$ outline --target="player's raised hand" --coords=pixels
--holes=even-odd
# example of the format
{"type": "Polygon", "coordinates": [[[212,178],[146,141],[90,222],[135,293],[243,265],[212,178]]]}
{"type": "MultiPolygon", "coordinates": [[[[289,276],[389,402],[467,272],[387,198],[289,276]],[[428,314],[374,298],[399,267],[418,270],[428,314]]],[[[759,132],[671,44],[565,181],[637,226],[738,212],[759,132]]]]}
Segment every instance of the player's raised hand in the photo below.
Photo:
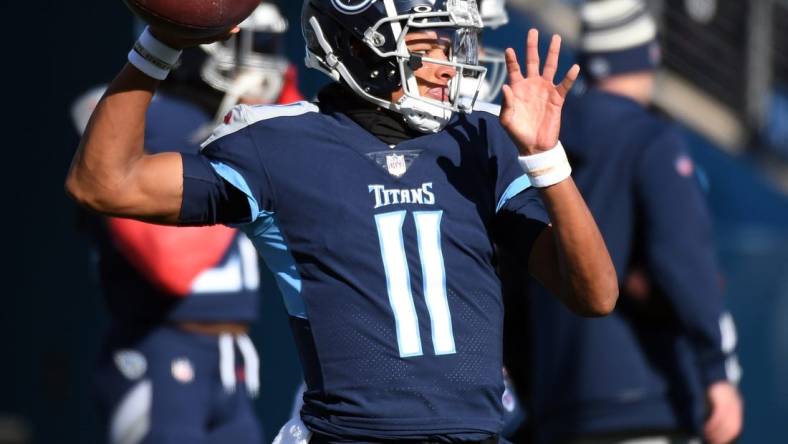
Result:
{"type": "Polygon", "coordinates": [[[560,129],[561,111],[566,95],[571,88],[579,73],[579,65],[573,65],[559,85],[555,85],[553,81],[557,69],[561,40],[558,35],[553,35],[541,75],[538,49],[538,30],[529,29],[526,46],[526,76],[523,76],[515,51],[511,48],[506,49],[506,60],[509,77],[509,84],[503,86],[503,101],[500,117],[501,123],[517,145],[522,155],[529,155],[552,148],[557,142],[560,129]]]}

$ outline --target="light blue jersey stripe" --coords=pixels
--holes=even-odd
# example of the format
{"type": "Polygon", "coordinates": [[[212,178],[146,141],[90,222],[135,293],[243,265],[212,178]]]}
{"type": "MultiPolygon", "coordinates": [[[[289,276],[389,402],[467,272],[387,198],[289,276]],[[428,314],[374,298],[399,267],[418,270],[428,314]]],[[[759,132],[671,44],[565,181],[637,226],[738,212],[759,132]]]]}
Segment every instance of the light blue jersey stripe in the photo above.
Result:
{"type": "Polygon", "coordinates": [[[211,164],[214,169],[220,176],[246,195],[248,200],[252,222],[255,220],[260,212],[259,206],[245,179],[233,168],[223,163],[212,160],[211,164]]]}
{"type": "Polygon", "coordinates": [[[523,191],[532,186],[527,174],[523,174],[523,175],[513,181],[507,188],[501,197],[496,207],[496,212],[500,211],[501,208],[512,198],[523,191]]]}
{"type": "MultiPolygon", "coordinates": [[[[514,180],[510,185],[509,185],[500,199],[496,207],[496,212],[498,212],[510,199],[531,186],[529,178],[525,174],[514,180]]],[[[474,107],[474,111],[482,111],[496,116],[500,116],[501,106],[496,104],[481,101],[477,101],[474,107]]]]}
{"type": "Polygon", "coordinates": [[[233,168],[221,162],[211,162],[212,168],[223,178],[247,196],[252,217],[250,223],[240,226],[241,230],[249,237],[260,255],[274,274],[283,297],[287,311],[292,316],[307,319],[306,310],[301,294],[301,279],[296,266],[295,261],[288,248],[281,232],[275,221],[274,213],[260,210],[259,206],[244,178],[233,168]]]}
{"type": "Polygon", "coordinates": [[[307,319],[305,305],[301,295],[302,281],[297,269],[295,261],[277,224],[273,213],[262,211],[254,222],[241,227],[242,231],[248,236],[267,265],[274,275],[284,300],[285,307],[291,316],[307,319]]]}

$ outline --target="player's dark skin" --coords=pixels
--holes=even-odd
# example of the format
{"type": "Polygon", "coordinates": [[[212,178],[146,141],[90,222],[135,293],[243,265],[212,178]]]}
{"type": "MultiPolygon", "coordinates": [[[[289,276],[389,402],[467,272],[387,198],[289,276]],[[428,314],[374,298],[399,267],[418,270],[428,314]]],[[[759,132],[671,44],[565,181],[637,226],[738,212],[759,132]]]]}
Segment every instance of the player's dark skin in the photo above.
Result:
{"type": "MultiPolygon", "coordinates": [[[[81,204],[103,214],[166,224],[177,224],[183,193],[183,173],[180,153],[146,154],[143,148],[145,115],[158,83],[128,63],[112,82],[93,114],[74,158],[66,183],[67,192],[81,204]]],[[[528,271],[576,313],[586,316],[601,316],[612,312],[618,296],[616,273],[599,230],[572,179],[568,178],[556,184],[540,189],[540,195],[553,223],[535,241],[528,260],[528,271]]],[[[510,84],[503,87],[504,101],[499,119],[523,156],[551,149],[557,143],[560,126],[560,114],[564,99],[577,76],[580,67],[573,66],[559,85],[553,85],[560,48],[560,38],[554,35],[541,75],[537,47],[539,34],[533,29],[528,33],[525,77],[512,48],[506,51],[510,84]]],[[[436,86],[446,85],[456,73],[450,66],[426,63],[415,72],[421,93],[426,96],[436,86]]],[[[419,32],[406,36],[411,51],[430,51],[444,44],[434,36],[419,32]]],[[[171,47],[182,48],[205,42],[187,41],[158,33],[153,33],[171,47]]],[[[390,97],[395,102],[403,93],[399,89],[390,97]]]]}

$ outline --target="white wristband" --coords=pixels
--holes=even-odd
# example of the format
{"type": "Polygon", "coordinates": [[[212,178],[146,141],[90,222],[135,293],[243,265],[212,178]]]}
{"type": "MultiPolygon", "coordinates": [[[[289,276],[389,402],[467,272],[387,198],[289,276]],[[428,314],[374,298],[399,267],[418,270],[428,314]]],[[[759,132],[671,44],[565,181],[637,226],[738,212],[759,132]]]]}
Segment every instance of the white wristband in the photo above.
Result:
{"type": "Polygon", "coordinates": [[[570,176],[572,171],[562,144],[559,140],[558,143],[551,149],[537,154],[526,156],[519,156],[518,160],[521,166],[529,177],[532,186],[539,188],[546,187],[561,182],[570,176]]]}
{"type": "Polygon", "coordinates": [[[171,48],[154,37],[146,27],[141,35],[128,55],[129,62],[147,75],[159,80],[164,80],[177,62],[182,52],[183,51],[171,48]]]}

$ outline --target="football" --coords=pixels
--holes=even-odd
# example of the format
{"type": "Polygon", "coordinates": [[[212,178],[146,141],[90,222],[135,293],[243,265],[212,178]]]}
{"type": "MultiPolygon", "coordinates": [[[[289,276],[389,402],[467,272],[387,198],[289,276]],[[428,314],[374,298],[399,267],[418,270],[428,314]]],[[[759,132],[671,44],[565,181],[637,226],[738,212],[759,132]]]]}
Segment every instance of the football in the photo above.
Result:
{"type": "Polygon", "coordinates": [[[227,31],[247,18],[260,3],[260,0],[124,0],[125,4],[139,17],[152,26],[177,36],[191,38],[201,38],[219,35],[227,31]]]}

